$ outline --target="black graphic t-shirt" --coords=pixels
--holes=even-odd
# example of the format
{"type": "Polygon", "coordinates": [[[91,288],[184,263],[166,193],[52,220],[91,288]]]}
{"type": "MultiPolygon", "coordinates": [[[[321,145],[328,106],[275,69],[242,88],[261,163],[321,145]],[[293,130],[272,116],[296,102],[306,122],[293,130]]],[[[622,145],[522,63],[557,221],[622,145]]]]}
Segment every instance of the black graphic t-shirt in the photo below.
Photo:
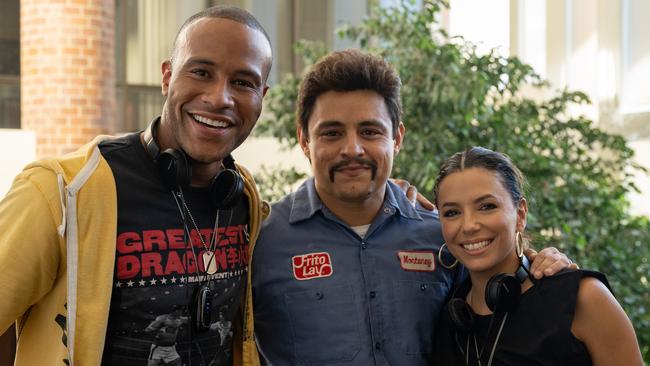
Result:
{"type": "Polygon", "coordinates": [[[102,365],[130,366],[135,365],[232,365],[232,340],[235,318],[242,299],[248,258],[248,205],[245,196],[232,210],[216,210],[210,201],[206,189],[188,187],[182,189],[182,197],[165,189],[159,177],[154,163],[141,145],[138,132],[100,144],[100,150],[112,169],[117,186],[118,218],[114,280],[109,319],[102,365]],[[196,327],[199,291],[206,294],[209,311],[203,321],[204,327],[200,330],[196,327]],[[210,262],[206,253],[214,253],[210,262]]]}

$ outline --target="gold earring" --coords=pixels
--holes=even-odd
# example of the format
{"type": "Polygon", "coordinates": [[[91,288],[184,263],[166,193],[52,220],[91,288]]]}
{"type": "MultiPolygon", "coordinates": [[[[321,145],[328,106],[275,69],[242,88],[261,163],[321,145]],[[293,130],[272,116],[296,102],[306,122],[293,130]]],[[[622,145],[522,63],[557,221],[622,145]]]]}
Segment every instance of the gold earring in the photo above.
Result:
{"type": "Polygon", "coordinates": [[[518,257],[524,256],[523,255],[523,249],[524,251],[523,244],[523,234],[522,236],[521,232],[517,231],[516,234],[516,253],[518,257]]]}
{"type": "Polygon", "coordinates": [[[440,247],[438,254],[438,260],[440,264],[444,267],[448,269],[452,269],[456,267],[458,263],[458,259],[455,259],[455,262],[451,265],[447,265],[443,262],[441,254],[443,250],[444,247],[447,246],[446,243],[442,243],[444,244],[440,247]]]}

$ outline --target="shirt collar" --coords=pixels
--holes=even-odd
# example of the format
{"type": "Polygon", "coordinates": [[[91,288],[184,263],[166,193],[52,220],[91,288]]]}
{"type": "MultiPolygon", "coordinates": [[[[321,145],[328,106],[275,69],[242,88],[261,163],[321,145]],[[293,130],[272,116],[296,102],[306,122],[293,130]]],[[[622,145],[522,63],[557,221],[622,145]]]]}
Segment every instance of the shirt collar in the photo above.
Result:
{"type": "MultiPolygon", "coordinates": [[[[293,199],[289,219],[290,224],[311,218],[317,212],[325,208],[317,193],[315,186],[314,178],[310,177],[304,182],[301,185],[293,195],[293,199]]],[[[407,219],[422,220],[421,216],[406,197],[400,187],[388,180],[386,193],[382,209],[385,214],[398,214],[407,219]]]]}

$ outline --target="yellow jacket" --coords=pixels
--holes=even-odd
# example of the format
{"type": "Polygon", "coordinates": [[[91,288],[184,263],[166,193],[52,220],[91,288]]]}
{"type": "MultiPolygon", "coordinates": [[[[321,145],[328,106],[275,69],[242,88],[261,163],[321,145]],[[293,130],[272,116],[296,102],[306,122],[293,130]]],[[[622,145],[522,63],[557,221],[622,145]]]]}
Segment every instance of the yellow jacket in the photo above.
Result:
{"type": "MultiPolygon", "coordinates": [[[[117,214],[116,188],[111,170],[96,145],[107,136],[100,136],[77,151],[58,159],[46,159],[29,164],[15,179],[11,189],[0,204],[0,332],[4,332],[15,320],[18,340],[15,366],[52,365],[64,365],[67,359],[70,365],[100,365],[105,340],[112,287],[115,253],[117,214]]],[[[259,365],[259,360],[253,334],[252,294],[249,269],[245,300],[243,328],[235,342],[235,365],[259,365]]],[[[249,247],[251,255],[258,235],[261,221],[267,212],[259,197],[253,178],[247,170],[237,166],[245,181],[245,192],[249,199],[251,237],[249,247]]]]}

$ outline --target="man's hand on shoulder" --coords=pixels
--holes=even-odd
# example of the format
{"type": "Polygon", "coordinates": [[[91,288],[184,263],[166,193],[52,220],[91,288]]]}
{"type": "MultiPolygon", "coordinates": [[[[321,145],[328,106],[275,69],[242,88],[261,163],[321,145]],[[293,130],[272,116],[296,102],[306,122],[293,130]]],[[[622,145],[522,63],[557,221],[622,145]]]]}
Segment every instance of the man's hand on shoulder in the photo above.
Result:
{"type": "Polygon", "coordinates": [[[534,250],[530,248],[524,251],[524,254],[531,262],[530,272],[537,280],[545,276],[552,276],[564,269],[570,268],[571,269],[579,269],[578,265],[576,264],[563,253],[561,253],[556,247],[548,247],[543,249],[538,253],[534,250]]]}
{"type": "Polygon", "coordinates": [[[413,186],[407,181],[402,179],[390,178],[390,180],[401,188],[410,202],[414,207],[418,202],[424,208],[430,211],[435,211],[435,205],[431,202],[428,199],[418,192],[417,187],[413,186]]]}

